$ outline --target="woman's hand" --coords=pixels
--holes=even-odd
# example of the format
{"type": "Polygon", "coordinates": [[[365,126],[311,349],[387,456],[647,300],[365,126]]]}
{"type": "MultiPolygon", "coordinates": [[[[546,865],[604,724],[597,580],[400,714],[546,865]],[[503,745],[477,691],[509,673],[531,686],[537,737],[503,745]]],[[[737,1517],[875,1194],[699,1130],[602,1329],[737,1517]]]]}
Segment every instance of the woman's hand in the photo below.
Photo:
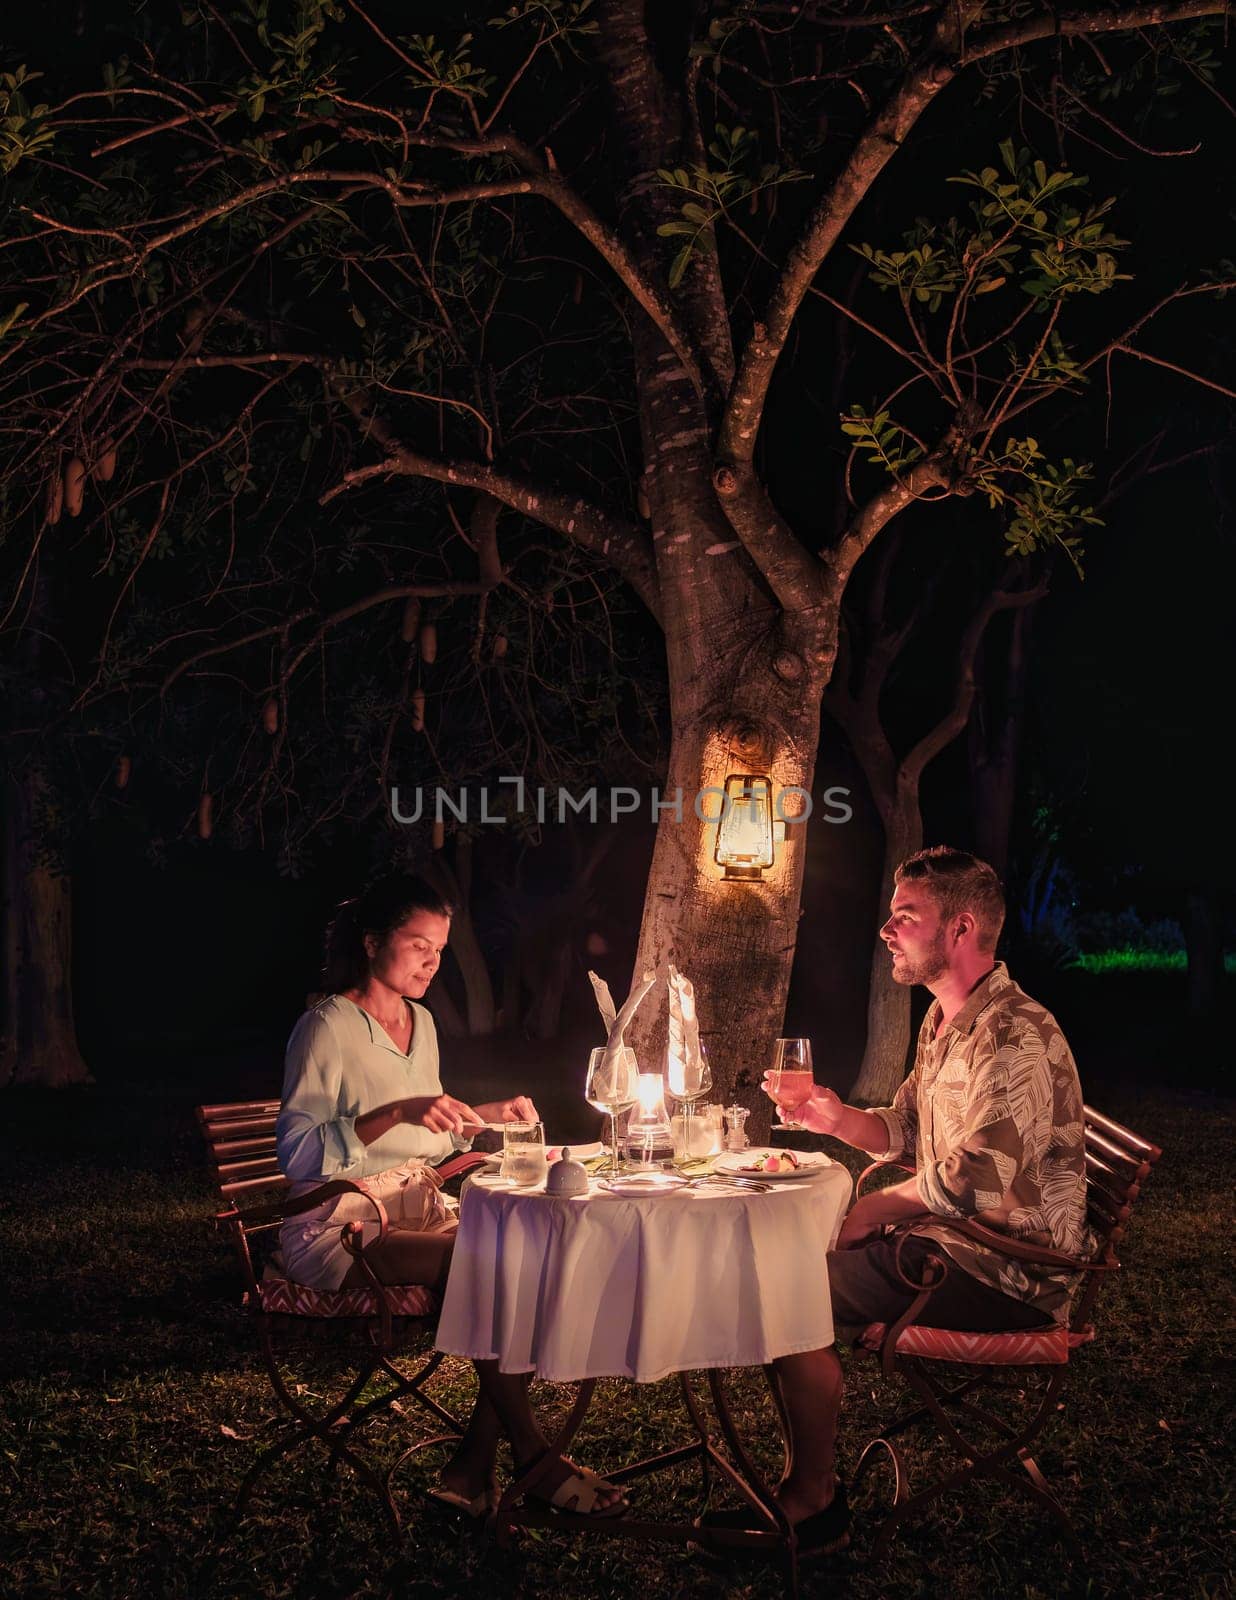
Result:
{"type": "Polygon", "coordinates": [[[510,1099],[487,1103],[476,1107],[476,1113],[483,1121],[492,1123],[540,1121],[541,1119],[530,1097],[521,1095],[510,1099]]]}
{"type": "Polygon", "coordinates": [[[403,1102],[403,1122],[423,1126],[429,1131],[464,1135],[483,1126],[486,1119],[476,1109],[448,1094],[443,1093],[437,1096],[414,1097],[403,1102]]]}

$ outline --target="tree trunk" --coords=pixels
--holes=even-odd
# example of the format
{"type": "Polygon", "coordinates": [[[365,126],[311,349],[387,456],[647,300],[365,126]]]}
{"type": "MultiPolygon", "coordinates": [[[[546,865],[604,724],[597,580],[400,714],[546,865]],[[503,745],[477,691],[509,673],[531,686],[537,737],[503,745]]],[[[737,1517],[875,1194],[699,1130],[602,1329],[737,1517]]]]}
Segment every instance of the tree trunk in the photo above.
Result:
{"type": "MultiPolygon", "coordinates": [[[[781,1031],[796,941],[805,854],[804,825],[791,825],[771,867],[759,881],[726,880],[714,859],[717,824],[700,819],[695,798],[704,790],[720,791],[728,773],[765,773],[772,778],[775,793],[794,785],[810,791],[819,733],[819,688],[804,690],[794,719],[787,715],[760,745],[764,725],[747,710],[746,693],[736,704],[674,717],[674,737],[662,799],[675,803],[681,790],[681,811],[664,812],[658,826],[634,973],[678,965],[693,982],[718,1097],[747,1104],[756,1126],[767,1125],[769,1105],[757,1089],[774,1040],[781,1031]]],[[[654,1069],[663,1064],[667,1015],[664,991],[658,988],[637,1015],[631,1038],[643,1064],[654,1069]]],[[[776,674],[768,670],[763,686],[765,707],[780,699],[776,674]]],[[[719,804],[717,793],[705,797],[698,809],[708,814],[719,804]]],[[[762,681],[752,673],[748,687],[758,693],[762,681]]]]}
{"type": "Polygon", "coordinates": [[[573,946],[569,933],[554,940],[550,948],[548,958],[538,963],[534,976],[533,998],[529,1007],[529,1031],[534,1039],[553,1039],[558,1031],[563,1003],[572,965],[573,946]]]}
{"type": "MultiPolygon", "coordinates": [[[[453,872],[440,853],[432,857],[425,870],[425,876],[453,907],[449,948],[459,970],[464,986],[466,1014],[466,1033],[474,1037],[491,1035],[495,1029],[496,1011],[492,981],[470,914],[471,862],[471,843],[462,835],[456,842],[456,859],[458,873],[453,872]]],[[[451,1031],[451,1021],[445,1021],[445,1031],[451,1031]]]]}
{"type": "MultiPolygon", "coordinates": [[[[859,1073],[849,1098],[870,1105],[888,1105],[906,1075],[911,1037],[911,990],[905,985],[894,983],[888,950],[877,936],[873,953],[869,986],[866,1043],[859,1073]]],[[[879,907],[881,920],[893,894],[894,876],[898,864],[923,846],[923,830],[917,778],[899,772],[890,808],[883,819],[885,838],[879,907]]]]}
{"type": "Polygon", "coordinates": [[[75,1030],[71,981],[71,881],[67,874],[53,872],[39,854],[38,818],[44,802],[44,780],[29,769],[6,784],[3,808],[5,895],[3,950],[4,1042],[0,1054],[0,1086],[28,1084],[56,1087],[92,1081],[79,1049],[75,1030]]]}
{"type": "MultiPolygon", "coordinates": [[[[691,261],[673,301],[705,376],[702,388],[651,321],[638,313],[631,327],[644,469],[665,642],[672,740],[661,799],[674,808],[659,815],[634,974],[676,963],[694,983],[717,1096],[747,1103],[755,1129],[767,1126],[770,1103],[757,1089],[770,1048],[782,1025],[796,940],[805,854],[804,825],[790,826],[773,865],[759,881],[726,880],[714,860],[717,822],[702,819],[719,804],[716,794],[695,805],[702,790],[721,790],[727,774],[766,774],[777,792],[795,785],[810,792],[819,738],[820,695],[835,657],[837,606],[821,603],[819,589],[787,577],[774,598],[718,499],[711,442],[733,371],[729,318],[716,255],[704,249],[691,261]]],[[[665,70],[677,36],[658,11],[639,0],[600,0],[597,50],[614,98],[617,156],[625,170],[618,185],[620,224],[638,259],[660,281],[667,249],[655,229],[678,215],[678,198],[650,179],[658,168],[708,159],[678,72],[665,70]],[[647,30],[662,29],[655,49],[647,30]]],[[[643,1065],[654,1069],[664,1062],[667,1010],[663,985],[646,999],[628,1036],[643,1065]]]]}
{"type": "Polygon", "coordinates": [[[1185,936],[1187,959],[1187,1008],[1190,1019],[1203,1022],[1216,1015],[1224,971],[1221,912],[1218,894],[1213,888],[1189,892],[1186,903],[1185,936]]]}

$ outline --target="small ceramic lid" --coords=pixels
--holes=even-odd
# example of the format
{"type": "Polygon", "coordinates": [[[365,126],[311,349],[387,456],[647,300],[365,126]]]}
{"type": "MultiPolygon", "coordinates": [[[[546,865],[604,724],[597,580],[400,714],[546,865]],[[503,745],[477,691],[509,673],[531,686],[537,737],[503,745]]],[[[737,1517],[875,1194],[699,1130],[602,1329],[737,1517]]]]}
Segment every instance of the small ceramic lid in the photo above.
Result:
{"type": "Polygon", "coordinates": [[[588,1187],[587,1173],[582,1165],[572,1160],[569,1148],[564,1147],[561,1159],[550,1167],[546,1181],[546,1192],[551,1195],[570,1196],[587,1193],[588,1187]]]}

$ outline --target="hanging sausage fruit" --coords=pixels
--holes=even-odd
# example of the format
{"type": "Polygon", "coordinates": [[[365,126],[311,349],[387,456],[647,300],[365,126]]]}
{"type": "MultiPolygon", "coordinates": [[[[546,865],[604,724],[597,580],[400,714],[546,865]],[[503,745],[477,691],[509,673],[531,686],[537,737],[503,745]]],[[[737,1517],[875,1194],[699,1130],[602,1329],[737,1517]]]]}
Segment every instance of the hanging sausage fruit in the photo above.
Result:
{"type": "Polygon", "coordinates": [[[64,476],[64,507],[70,517],[76,518],[83,508],[86,470],[83,462],[80,457],[72,456],[66,466],[64,476]]]}

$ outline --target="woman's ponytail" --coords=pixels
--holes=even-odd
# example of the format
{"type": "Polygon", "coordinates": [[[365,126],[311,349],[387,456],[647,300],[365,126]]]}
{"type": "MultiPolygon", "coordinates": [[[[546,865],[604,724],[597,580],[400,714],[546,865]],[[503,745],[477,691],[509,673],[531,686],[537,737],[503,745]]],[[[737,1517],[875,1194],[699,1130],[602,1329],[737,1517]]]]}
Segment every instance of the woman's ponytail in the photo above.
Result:
{"type": "Polygon", "coordinates": [[[360,914],[360,902],[354,898],[340,904],[326,934],[323,979],[323,989],[329,995],[362,986],[368,977],[369,966],[360,914]]]}

